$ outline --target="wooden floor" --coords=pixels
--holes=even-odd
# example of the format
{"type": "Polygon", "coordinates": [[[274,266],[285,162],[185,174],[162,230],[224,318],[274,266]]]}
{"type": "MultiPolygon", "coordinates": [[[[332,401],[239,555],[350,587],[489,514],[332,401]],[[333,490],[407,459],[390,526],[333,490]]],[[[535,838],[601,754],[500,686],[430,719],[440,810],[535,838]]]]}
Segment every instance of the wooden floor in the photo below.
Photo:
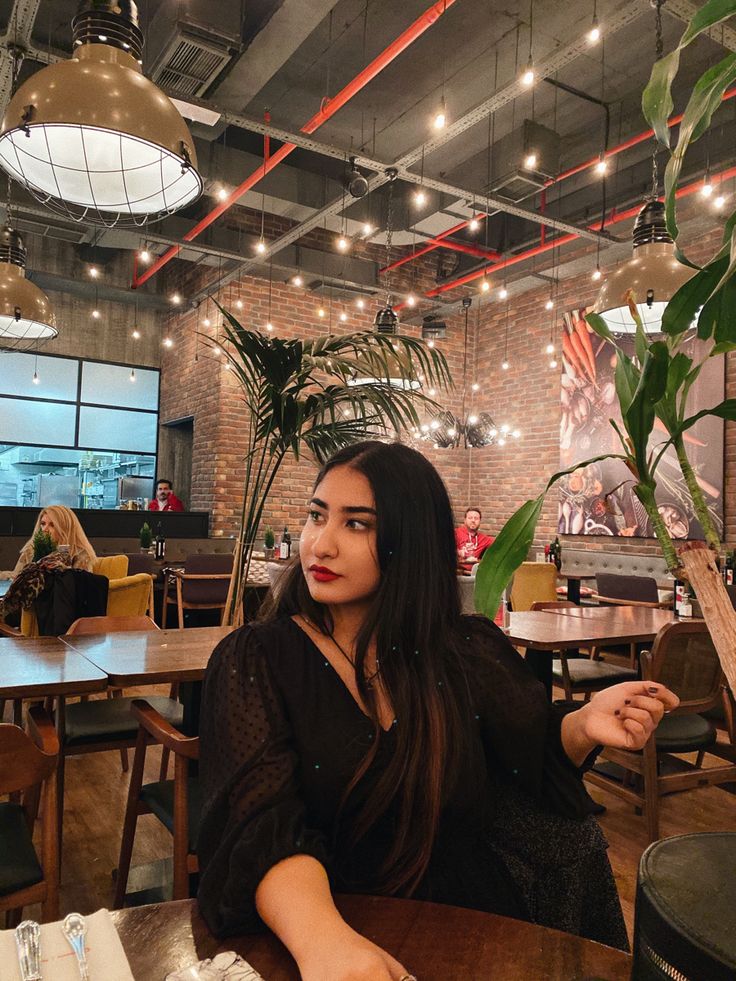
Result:
{"type": "MultiPolygon", "coordinates": [[[[61,915],[74,910],[85,914],[112,903],[112,873],[117,864],[128,779],[122,772],[118,753],[103,753],[68,758],[66,766],[66,790],[61,897],[61,915]]],[[[647,843],[644,818],[636,815],[631,807],[602,789],[592,788],[592,796],[607,807],[607,812],[598,818],[610,845],[609,855],[616,879],[629,932],[633,931],[633,909],[638,861],[647,843]]],[[[661,802],[661,831],[663,836],[692,832],[736,829],[736,797],[719,788],[706,788],[698,791],[667,796],[661,802]]],[[[154,816],[140,817],[132,866],[163,859],[171,855],[171,838],[154,816]]],[[[158,780],[159,750],[153,748],[148,755],[146,781],[158,780]]],[[[41,908],[30,907],[25,913],[38,919],[41,908]]],[[[153,694],[151,688],[139,692],[153,694]]]]}

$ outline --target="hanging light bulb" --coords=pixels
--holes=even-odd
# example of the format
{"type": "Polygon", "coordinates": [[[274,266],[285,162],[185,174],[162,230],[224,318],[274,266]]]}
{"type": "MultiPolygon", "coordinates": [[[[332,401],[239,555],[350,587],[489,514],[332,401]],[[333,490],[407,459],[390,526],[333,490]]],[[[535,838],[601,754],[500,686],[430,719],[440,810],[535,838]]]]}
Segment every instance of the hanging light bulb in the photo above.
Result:
{"type": "Polygon", "coordinates": [[[415,192],[414,197],[414,202],[417,207],[423,207],[427,202],[427,197],[425,192],[420,188],[415,192]]]}
{"type": "Polygon", "coordinates": [[[700,193],[702,197],[706,198],[710,198],[713,193],[713,186],[710,181],[710,177],[706,177],[704,182],[700,189],[700,193]]]}
{"type": "Polygon", "coordinates": [[[490,284],[487,278],[486,279],[485,275],[481,283],[481,292],[488,292],[490,289],[490,284]]]}
{"type": "Polygon", "coordinates": [[[724,195],[719,195],[714,199],[713,206],[715,210],[720,210],[724,207],[726,199],[724,195]]]}
{"type": "Polygon", "coordinates": [[[32,378],[32,383],[37,385],[40,384],[40,379],[37,371],[35,369],[32,378]]]}
{"type": "Polygon", "coordinates": [[[348,321],[348,316],[346,312],[342,311],[339,316],[339,320],[344,323],[348,321]]]}
{"type": "Polygon", "coordinates": [[[178,293],[174,293],[171,297],[172,304],[176,305],[180,305],[182,301],[182,296],[178,293]]]}
{"type": "Polygon", "coordinates": [[[364,237],[368,237],[372,235],[374,231],[374,227],[368,222],[363,224],[362,233],[364,237]]]}
{"type": "Polygon", "coordinates": [[[89,274],[91,278],[96,279],[99,277],[99,272],[98,268],[94,266],[90,266],[89,270],[89,274]]]}
{"type": "Polygon", "coordinates": [[[205,317],[203,321],[203,326],[207,327],[211,326],[211,322],[210,318],[206,317],[205,317]]]}
{"type": "Polygon", "coordinates": [[[474,383],[471,385],[471,389],[474,393],[478,391],[480,387],[478,383],[474,383]]]}
{"type": "Polygon", "coordinates": [[[536,76],[532,61],[530,59],[520,79],[522,84],[526,87],[530,87],[534,84],[536,76]]]}
{"type": "Polygon", "coordinates": [[[267,248],[265,240],[261,236],[256,244],[255,249],[258,254],[262,254],[265,253],[267,248]]]}
{"type": "Polygon", "coordinates": [[[101,317],[101,312],[96,308],[94,308],[91,313],[92,318],[95,319],[100,319],[101,317]]]}
{"type": "Polygon", "coordinates": [[[588,34],[588,39],[591,44],[597,44],[601,37],[601,31],[596,13],[594,14],[592,22],[591,28],[588,34]]]}
{"type": "Polygon", "coordinates": [[[6,109],[0,132],[0,165],[42,203],[67,217],[105,225],[139,223],[168,215],[195,201],[204,186],[197,169],[194,141],[180,113],[168,97],[141,73],[143,36],[139,27],[137,7],[133,0],[117,3],[82,0],[72,23],[74,49],[70,59],[45,66],[20,85],[6,109]]]}
{"type": "Polygon", "coordinates": [[[550,370],[551,369],[555,369],[558,367],[558,363],[556,359],[552,358],[549,363],[550,370]]]}
{"type": "Polygon", "coordinates": [[[292,279],[292,284],[297,287],[302,287],[304,282],[302,276],[297,273],[292,279]]]}
{"type": "Polygon", "coordinates": [[[433,126],[435,130],[442,130],[446,126],[447,118],[445,99],[443,95],[436,113],[433,120],[433,126]]]}
{"type": "Polygon", "coordinates": [[[270,332],[274,330],[274,326],[273,325],[270,321],[266,323],[266,330],[270,332]]]}
{"type": "Polygon", "coordinates": [[[224,201],[228,196],[228,191],[226,187],[222,186],[217,190],[217,197],[220,201],[224,201]]]}
{"type": "Polygon", "coordinates": [[[365,302],[362,298],[358,298],[356,301],[356,305],[358,309],[363,310],[365,306],[365,302]]]}
{"type": "Polygon", "coordinates": [[[219,345],[215,344],[212,349],[213,353],[215,356],[219,356],[221,353],[221,349],[219,345]]]}
{"type": "Polygon", "coordinates": [[[637,217],[633,232],[633,256],[604,278],[593,312],[601,315],[613,333],[630,334],[635,333],[635,324],[624,296],[630,288],[637,299],[637,309],[646,333],[656,333],[660,331],[662,314],[667,303],[681,286],[692,277],[695,271],[677,260],[673,241],[666,228],[664,203],[650,198],[642,208],[637,217]]]}
{"type": "Polygon", "coordinates": [[[554,305],[554,301],[550,298],[546,301],[545,305],[545,309],[549,311],[553,309],[554,305]]]}
{"type": "Polygon", "coordinates": [[[601,157],[595,166],[595,171],[600,175],[606,174],[608,168],[607,161],[602,154],[601,157]]]}
{"type": "Polygon", "coordinates": [[[597,265],[595,269],[592,274],[591,277],[593,281],[597,281],[601,279],[602,275],[600,268],[597,265]]]}
{"type": "Polygon", "coordinates": [[[500,289],[499,294],[499,298],[502,299],[506,299],[508,296],[508,292],[507,288],[504,286],[500,289]]]}
{"type": "Polygon", "coordinates": [[[416,299],[413,293],[409,293],[406,300],[407,306],[412,307],[416,306],[416,299]]]}
{"type": "Polygon", "coordinates": [[[21,235],[7,224],[0,232],[0,348],[9,348],[17,350],[27,350],[35,348],[58,335],[55,316],[48,296],[26,277],[26,252],[21,235]]]}
{"type": "Polygon", "coordinates": [[[554,345],[552,342],[548,343],[545,349],[545,354],[550,355],[554,354],[555,348],[554,349],[554,345]]]}
{"type": "Polygon", "coordinates": [[[141,335],[140,330],[139,332],[138,328],[134,328],[132,332],[132,338],[137,340],[140,339],[141,335]]]}
{"type": "Polygon", "coordinates": [[[432,338],[427,342],[427,346],[432,350],[435,346],[435,342],[432,338]]]}
{"type": "Polygon", "coordinates": [[[470,231],[475,233],[479,228],[480,224],[478,219],[474,216],[470,221],[468,226],[470,231]]]}
{"type": "Polygon", "coordinates": [[[166,336],[163,340],[163,345],[167,348],[169,349],[173,347],[173,341],[170,337],[166,336]]]}
{"type": "Polygon", "coordinates": [[[151,260],[151,254],[148,249],[144,249],[139,252],[138,257],[140,262],[149,263],[151,260]]]}
{"type": "Polygon", "coordinates": [[[468,416],[468,420],[467,420],[470,425],[474,425],[477,424],[478,420],[478,416],[474,414],[472,414],[468,416]]]}
{"type": "Polygon", "coordinates": [[[136,378],[135,369],[131,369],[131,373],[130,374],[129,379],[131,383],[135,383],[136,382],[136,378]]]}
{"type": "Polygon", "coordinates": [[[340,235],[336,241],[336,247],[338,251],[343,252],[347,251],[349,247],[349,243],[347,239],[344,235],[340,235]]]}
{"type": "Polygon", "coordinates": [[[235,305],[238,310],[242,310],[243,308],[243,304],[242,300],[238,299],[237,301],[236,299],[235,305]]]}
{"type": "Polygon", "coordinates": [[[319,307],[317,311],[317,314],[319,318],[323,318],[327,315],[323,307],[319,307]]]}
{"type": "Polygon", "coordinates": [[[525,156],[524,161],[524,168],[527,170],[533,170],[537,167],[538,159],[537,155],[533,150],[525,156]]]}
{"type": "Polygon", "coordinates": [[[504,360],[501,365],[502,370],[504,370],[504,371],[508,370],[510,366],[508,360],[504,359],[504,360]]]}

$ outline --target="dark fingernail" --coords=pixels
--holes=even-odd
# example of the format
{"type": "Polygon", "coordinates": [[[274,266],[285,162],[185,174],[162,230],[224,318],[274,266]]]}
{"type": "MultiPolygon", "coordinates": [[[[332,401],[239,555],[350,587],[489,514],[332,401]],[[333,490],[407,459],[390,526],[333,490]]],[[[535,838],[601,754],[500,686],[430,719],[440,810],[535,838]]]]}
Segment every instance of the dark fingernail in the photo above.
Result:
{"type": "Polygon", "coordinates": [[[657,694],[659,690],[657,687],[650,686],[649,688],[648,686],[648,691],[653,694],[657,694]]]}
{"type": "Polygon", "coordinates": [[[631,704],[631,700],[630,699],[626,699],[625,701],[625,705],[627,705],[631,704]]]}
{"type": "Polygon", "coordinates": [[[616,709],[614,713],[617,716],[621,715],[620,714],[620,710],[616,709]]]}

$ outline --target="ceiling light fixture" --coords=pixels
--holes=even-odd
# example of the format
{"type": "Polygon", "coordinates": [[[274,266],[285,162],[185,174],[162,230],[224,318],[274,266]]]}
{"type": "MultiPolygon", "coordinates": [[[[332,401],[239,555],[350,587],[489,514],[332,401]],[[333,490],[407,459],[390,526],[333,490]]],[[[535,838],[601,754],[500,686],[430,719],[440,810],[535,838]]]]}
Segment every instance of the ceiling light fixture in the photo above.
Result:
{"type": "Polygon", "coordinates": [[[369,188],[368,179],[356,168],[356,159],[353,155],[349,161],[350,168],[345,175],[344,180],[344,187],[352,197],[358,199],[363,197],[368,192],[369,188]]]}
{"type": "Polygon", "coordinates": [[[138,224],[171,214],[194,201],[202,191],[193,139],[180,113],[162,91],[142,74],[143,35],[139,27],[137,5],[131,0],[83,0],[72,22],[74,49],[70,59],[46,66],[29,77],[17,90],[6,109],[0,132],[0,166],[52,211],[90,223],[112,225],[120,223],[138,224]]]}
{"type": "Polygon", "coordinates": [[[593,281],[597,281],[601,279],[602,275],[601,269],[597,265],[591,276],[593,281]]]}
{"type": "Polygon", "coordinates": [[[605,157],[602,154],[601,157],[595,166],[595,170],[598,174],[602,175],[606,174],[608,167],[605,157]]]}
{"type": "Polygon", "coordinates": [[[427,202],[427,195],[421,188],[415,192],[414,197],[414,202],[417,207],[423,207],[427,202]]]}
{"type": "Polygon", "coordinates": [[[170,337],[166,336],[163,340],[163,345],[167,348],[169,349],[173,347],[173,341],[170,337]]]}
{"type": "Polygon", "coordinates": [[[710,178],[706,177],[704,182],[700,189],[700,193],[702,197],[708,198],[712,196],[713,192],[713,186],[710,182],[710,178]]]}
{"type": "Polygon", "coordinates": [[[89,269],[89,274],[91,278],[95,279],[99,277],[99,271],[96,266],[91,266],[89,269]]]}
{"type": "Polygon", "coordinates": [[[551,297],[546,301],[545,305],[545,309],[549,311],[550,309],[551,311],[554,307],[554,302],[551,297]]]}
{"type": "Polygon", "coordinates": [[[138,328],[134,328],[131,335],[133,339],[137,339],[136,340],[140,339],[141,335],[140,330],[139,332],[138,328]]]}
{"type": "Polygon", "coordinates": [[[533,65],[530,60],[527,66],[521,77],[521,83],[526,87],[530,87],[534,84],[536,76],[533,65]]]}
{"type": "Polygon", "coordinates": [[[721,210],[725,204],[726,200],[724,195],[720,194],[714,199],[713,206],[716,210],[721,210]]]}
{"type": "Polygon", "coordinates": [[[378,333],[393,335],[398,333],[399,323],[398,318],[392,306],[391,279],[391,253],[393,229],[393,195],[397,172],[395,168],[388,168],[386,172],[389,183],[387,206],[386,237],[386,299],[385,306],[377,311],[374,320],[374,330],[378,333]]]}
{"type": "Polygon", "coordinates": [[[412,307],[416,306],[416,298],[412,292],[407,295],[406,302],[407,306],[412,307]]]}
{"type": "Polygon", "coordinates": [[[490,283],[485,275],[481,283],[481,292],[488,292],[490,289],[490,283]]]}
{"type": "Polygon", "coordinates": [[[373,227],[370,223],[366,222],[363,226],[362,232],[364,237],[368,237],[372,235],[374,231],[373,227]]]}
{"type": "Polygon", "coordinates": [[[340,235],[336,242],[336,246],[339,252],[346,252],[349,247],[349,242],[344,235],[340,235]]]}
{"type": "Polygon", "coordinates": [[[533,170],[537,167],[538,159],[536,152],[530,152],[525,156],[524,161],[524,168],[527,170],[533,170]]]}
{"type": "Polygon", "coordinates": [[[267,248],[265,240],[261,236],[255,245],[255,249],[258,254],[264,254],[267,248]]]}
{"type": "Polygon", "coordinates": [[[468,226],[470,231],[473,232],[477,231],[479,227],[479,220],[474,216],[470,221],[468,226]]]}
{"type": "Polygon", "coordinates": [[[7,224],[0,232],[0,349],[27,350],[33,349],[58,335],[55,316],[49,299],[40,288],[26,278],[26,252],[21,235],[7,224]]]}
{"type": "Polygon", "coordinates": [[[358,298],[356,301],[356,305],[358,309],[363,310],[365,306],[365,302],[362,298],[358,298]]]}
{"type": "Polygon", "coordinates": [[[507,289],[504,285],[499,291],[499,298],[502,299],[506,299],[508,296],[508,291],[507,289]]]}
{"type": "Polygon", "coordinates": [[[92,311],[91,315],[93,319],[100,319],[101,317],[101,312],[96,308],[95,307],[92,311]]]}
{"type": "Polygon", "coordinates": [[[139,252],[138,257],[141,262],[148,263],[151,261],[151,253],[146,249],[144,249],[139,252]]]}
{"type": "Polygon", "coordinates": [[[434,129],[439,130],[444,129],[446,125],[447,119],[446,107],[444,95],[443,95],[436,113],[433,120],[433,125],[434,129]]]}
{"type": "Polygon", "coordinates": [[[297,273],[292,279],[292,284],[297,287],[302,287],[304,282],[301,275],[297,273]]]}

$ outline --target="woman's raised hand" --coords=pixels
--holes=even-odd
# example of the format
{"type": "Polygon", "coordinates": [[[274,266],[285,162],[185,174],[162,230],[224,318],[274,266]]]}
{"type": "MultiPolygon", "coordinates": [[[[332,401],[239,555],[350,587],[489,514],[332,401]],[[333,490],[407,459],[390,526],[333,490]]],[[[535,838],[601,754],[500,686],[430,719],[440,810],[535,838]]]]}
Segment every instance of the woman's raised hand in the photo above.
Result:
{"type": "Polygon", "coordinates": [[[300,960],[299,965],[302,981],[399,981],[413,976],[394,957],[346,925],[344,929],[329,937],[319,938],[314,950],[300,960]]]}
{"type": "Polygon", "coordinates": [[[650,681],[637,681],[618,684],[597,693],[580,709],[578,714],[586,736],[593,744],[635,751],[642,749],[666,712],[679,706],[679,698],[663,685],[650,681]]]}

